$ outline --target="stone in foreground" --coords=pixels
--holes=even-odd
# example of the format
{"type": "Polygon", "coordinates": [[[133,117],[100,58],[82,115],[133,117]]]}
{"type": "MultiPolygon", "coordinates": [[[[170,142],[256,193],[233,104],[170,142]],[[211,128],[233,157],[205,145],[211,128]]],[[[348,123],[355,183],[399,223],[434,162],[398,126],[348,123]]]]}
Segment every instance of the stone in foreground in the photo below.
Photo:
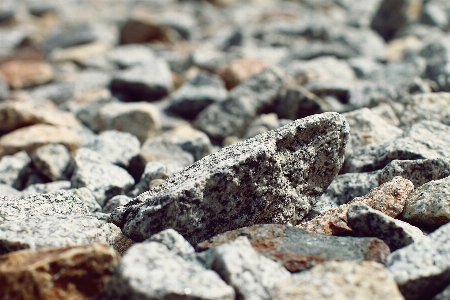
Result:
{"type": "Polygon", "coordinates": [[[111,221],[123,229],[124,234],[137,241],[141,241],[162,230],[172,228],[184,236],[192,243],[197,243],[217,234],[230,230],[259,223],[297,224],[309,211],[314,200],[324,192],[341,167],[349,131],[348,125],[343,117],[336,113],[326,113],[297,120],[279,129],[262,134],[256,137],[223,149],[204,158],[166,180],[163,184],[152,190],[142,194],[125,206],[116,208],[111,215],[111,221]]]}
{"type": "Polygon", "coordinates": [[[102,290],[106,281],[112,273],[119,261],[118,254],[107,246],[99,243],[88,245],[73,247],[44,249],[40,250],[23,250],[0,256],[0,299],[38,299],[42,300],[51,299],[95,299],[102,290]]]}
{"type": "Polygon", "coordinates": [[[404,300],[396,285],[390,273],[380,264],[373,262],[327,262],[312,269],[292,276],[291,278],[280,283],[273,288],[272,300],[311,299],[317,300],[336,299],[358,299],[377,300],[381,299],[404,300]]]}
{"type": "Polygon", "coordinates": [[[386,266],[392,272],[401,292],[407,300],[429,299],[450,284],[450,225],[448,224],[441,227],[417,243],[415,243],[394,252],[387,258],[386,266]]]}
{"type": "Polygon", "coordinates": [[[250,227],[246,227],[220,234],[210,239],[198,244],[196,248],[200,251],[217,247],[223,244],[228,243],[242,236],[247,237],[254,249],[263,255],[270,259],[280,263],[288,270],[293,273],[306,270],[311,268],[326,261],[332,260],[343,261],[341,260],[356,261],[368,260],[383,263],[390,252],[389,247],[382,241],[376,238],[367,238],[339,237],[315,234],[310,233],[292,226],[276,224],[259,224],[250,227]]]}
{"type": "Polygon", "coordinates": [[[124,255],[121,262],[105,288],[103,296],[99,299],[123,300],[128,299],[194,299],[198,300],[202,299],[233,300],[235,295],[234,290],[224,282],[220,278],[215,272],[205,269],[198,264],[184,260],[182,257],[172,252],[163,244],[156,242],[144,242],[132,246],[124,255]]]}

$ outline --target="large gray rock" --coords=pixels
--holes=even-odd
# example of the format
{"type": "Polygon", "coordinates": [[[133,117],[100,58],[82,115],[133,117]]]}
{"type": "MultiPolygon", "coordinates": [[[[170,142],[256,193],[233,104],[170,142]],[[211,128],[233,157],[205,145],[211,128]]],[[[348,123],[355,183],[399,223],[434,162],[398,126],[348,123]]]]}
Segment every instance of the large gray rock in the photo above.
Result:
{"type": "Polygon", "coordinates": [[[401,217],[406,221],[415,225],[435,228],[447,223],[450,222],[450,176],[442,179],[428,182],[418,188],[408,197],[405,208],[401,217]]]}
{"type": "Polygon", "coordinates": [[[280,91],[283,80],[283,75],[280,69],[276,68],[268,68],[255,75],[232,90],[227,100],[220,103],[210,105],[197,116],[195,123],[197,127],[208,134],[212,139],[223,140],[225,137],[233,135],[240,137],[245,133],[247,127],[253,119],[264,109],[273,104],[280,91]]]}
{"type": "Polygon", "coordinates": [[[424,299],[430,298],[437,293],[450,284],[450,225],[448,224],[443,226],[418,242],[393,252],[387,259],[386,264],[387,268],[392,272],[401,292],[407,300],[424,299]]]}
{"type": "Polygon", "coordinates": [[[104,293],[100,299],[128,299],[132,300],[149,299],[217,299],[230,300],[235,299],[235,294],[233,288],[227,285],[215,272],[205,269],[198,264],[184,260],[182,257],[174,253],[163,244],[158,242],[144,242],[132,246],[125,254],[115,272],[111,277],[104,289],[104,293]]]}
{"type": "Polygon", "coordinates": [[[369,236],[376,237],[384,241],[389,246],[392,251],[402,248],[412,243],[420,241],[423,237],[423,234],[421,230],[407,223],[390,217],[377,210],[374,209],[363,203],[355,203],[350,206],[347,213],[348,223],[352,230],[355,236],[365,237],[369,236]]]}
{"type": "Polygon", "coordinates": [[[31,162],[31,160],[29,156],[24,150],[13,155],[8,155],[1,158],[0,163],[0,183],[9,185],[17,189],[21,189],[23,185],[23,178],[22,178],[31,162]]]}
{"type": "Polygon", "coordinates": [[[378,173],[378,183],[381,184],[388,181],[397,176],[409,179],[413,183],[416,188],[432,180],[438,180],[450,176],[450,159],[436,158],[434,159],[401,160],[393,160],[378,173]]]}
{"type": "Polygon", "coordinates": [[[341,167],[349,130],[346,120],[338,113],[326,113],[297,120],[279,129],[262,134],[256,137],[223,149],[206,157],[166,180],[163,184],[148,192],[142,194],[126,206],[117,208],[112,214],[112,222],[122,228],[124,234],[137,241],[144,240],[159,231],[168,228],[175,229],[192,243],[198,242],[222,232],[259,223],[297,224],[309,211],[314,200],[324,192],[341,167]]]}
{"type": "Polygon", "coordinates": [[[246,237],[239,237],[233,242],[216,247],[212,252],[214,257],[211,267],[230,285],[235,289],[238,299],[271,299],[270,291],[273,286],[279,282],[289,278],[290,274],[282,265],[265,257],[254,250],[250,243],[246,237]]]}

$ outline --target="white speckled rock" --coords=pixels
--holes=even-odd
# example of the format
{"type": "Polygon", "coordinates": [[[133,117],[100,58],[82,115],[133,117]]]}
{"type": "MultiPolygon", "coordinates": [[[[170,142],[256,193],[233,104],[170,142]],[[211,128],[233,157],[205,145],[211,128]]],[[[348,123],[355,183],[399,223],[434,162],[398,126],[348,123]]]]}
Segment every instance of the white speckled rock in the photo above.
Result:
{"type": "Polygon", "coordinates": [[[405,209],[402,215],[402,218],[409,223],[419,226],[433,227],[435,228],[447,223],[450,221],[450,176],[442,179],[431,181],[419,187],[408,197],[405,209]]]}
{"type": "Polygon", "coordinates": [[[0,159],[0,183],[8,185],[13,187],[17,189],[23,188],[22,185],[23,185],[22,180],[23,180],[22,175],[24,174],[31,162],[31,160],[29,156],[24,150],[13,155],[9,155],[5,156],[0,159]]]}
{"type": "Polygon", "coordinates": [[[104,293],[100,299],[129,300],[174,299],[214,299],[233,300],[235,295],[233,288],[224,283],[215,272],[205,269],[198,264],[186,261],[181,257],[172,252],[163,244],[156,242],[145,242],[133,245],[124,255],[116,271],[105,286],[104,293]]]}
{"type": "Polygon", "coordinates": [[[172,228],[184,236],[190,243],[196,243],[222,232],[259,223],[297,224],[309,212],[312,202],[326,189],[341,167],[349,131],[348,125],[343,117],[336,113],[326,113],[297,120],[285,126],[223,149],[204,158],[166,180],[163,184],[152,190],[142,194],[123,207],[118,207],[111,215],[111,221],[123,229],[124,234],[137,241],[141,241],[166,228],[172,228]]]}
{"type": "Polygon", "coordinates": [[[66,147],[60,144],[49,144],[41,147],[32,153],[31,157],[34,165],[39,171],[42,174],[48,178],[52,181],[63,180],[67,180],[67,173],[70,161],[70,156],[69,152],[66,147]]]}

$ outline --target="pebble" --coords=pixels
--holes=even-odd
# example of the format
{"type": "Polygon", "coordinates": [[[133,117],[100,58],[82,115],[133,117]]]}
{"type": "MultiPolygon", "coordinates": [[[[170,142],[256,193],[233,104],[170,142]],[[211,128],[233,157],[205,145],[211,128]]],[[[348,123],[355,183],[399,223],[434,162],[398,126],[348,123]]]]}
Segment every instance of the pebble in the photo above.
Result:
{"type": "Polygon", "coordinates": [[[66,147],[60,144],[47,144],[37,149],[32,153],[31,157],[33,165],[41,174],[49,178],[51,181],[66,180],[68,179],[69,164],[71,159],[70,154],[66,147]]]}

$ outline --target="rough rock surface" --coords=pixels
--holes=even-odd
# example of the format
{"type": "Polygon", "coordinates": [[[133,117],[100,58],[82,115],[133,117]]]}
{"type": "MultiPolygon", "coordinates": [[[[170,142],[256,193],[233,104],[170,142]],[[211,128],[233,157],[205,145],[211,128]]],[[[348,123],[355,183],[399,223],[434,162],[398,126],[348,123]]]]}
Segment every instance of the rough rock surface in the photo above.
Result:
{"type": "Polygon", "coordinates": [[[338,208],[332,209],[307,222],[297,225],[297,227],[310,232],[332,235],[339,235],[351,233],[352,229],[348,226],[347,213],[350,206],[355,203],[363,203],[374,209],[378,210],[389,216],[394,218],[401,214],[406,204],[406,200],[413,190],[414,188],[413,184],[408,180],[401,177],[394,177],[391,181],[387,182],[372,190],[367,194],[361,197],[357,197],[348,203],[340,206],[338,208]]]}
{"type": "Polygon", "coordinates": [[[13,155],[9,155],[5,156],[0,159],[0,183],[8,185],[17,189],[21,188],[23,184],[22,181],[22,175],[26,172],[27,168],[31,162],[31,160],[29,156],[24,150],[13,155]]]}
{"type": "Polygon", "coordinates": [[[60,144],[47,144],[37,149],[32,153],[31,157],[33,164],[39,171],[39,172],[53,181],[64,180],[68,179],[67,173],[68,171],[70,160],[70,154],[66,147],[60,144]]]}
{"type": "Polygon", "coordinates": [[[117,253],[104,244],[94,243],[90,245],[36,250],[23,250],[7,254],[0,257],[0,298],[5,299],[94,299],[99,295],[108,279],[119,262],[117,253]]]}
{"type": "Polygon", "coordinates": [[[166,180],[163,184],[151,191],[144,193],[125,206],[117,208],[111,215],[111,221],[123,229],[124,234],[138,241],[142,240],[163,229],[172,228],[187,238],[189,242],[195,243],[222,232],[257,223],[285,223],[296,224],[307,214],[314,199],[326,189],[342,165],[344,150],[348,135],[348,126],[344,119],[337,113],[326,113],[298,120],[278,129],[226,148],[195,163],[190,167],[166,180]],[[307,173],[308,181],[304,180],[307,173]]]}

